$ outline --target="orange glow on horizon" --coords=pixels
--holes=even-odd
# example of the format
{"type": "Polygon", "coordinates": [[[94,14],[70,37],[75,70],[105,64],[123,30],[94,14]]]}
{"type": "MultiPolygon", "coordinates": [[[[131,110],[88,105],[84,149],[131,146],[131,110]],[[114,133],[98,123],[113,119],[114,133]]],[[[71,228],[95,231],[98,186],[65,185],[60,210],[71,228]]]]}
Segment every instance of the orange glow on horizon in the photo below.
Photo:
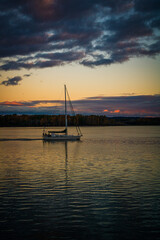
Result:
{"type": "Polygon", "coordinates": [[[0,104],[3,105],[7,105],[18,106],[22,106],[25,105],[19,102],[14,101],[10,102],[11,101],[6,101],[0,104]]]}
{"type": "Polygon", "coordinates": [[[39,103],[33,106],[29,106],[32,107],[38,107],[36,108],[41,107],[55,107],[62,106],[62,104],[60,103],[51,103],[47,102],[49,103],[45,103],[41,102],[43,103],[39,103]]]}
{"type": "Polygon", "coordinates": [[[111,111],[110,111],[106,109],[102,111],[104,112],[115,113],[119,113],[121,111],[119,109],[111,111]]]}
{"type": "Polygon", "coordinates": [[[119,110],[114,110],[114,113],[119,113],[121,111],[119,110]]]}

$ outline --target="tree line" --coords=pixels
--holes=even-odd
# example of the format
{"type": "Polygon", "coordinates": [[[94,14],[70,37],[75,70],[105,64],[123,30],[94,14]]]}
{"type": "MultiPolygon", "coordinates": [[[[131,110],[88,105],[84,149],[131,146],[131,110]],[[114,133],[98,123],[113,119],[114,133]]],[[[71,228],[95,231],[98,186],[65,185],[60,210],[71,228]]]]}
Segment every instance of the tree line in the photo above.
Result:
{"type": "MultiPolygon", "coordinates": [[[[68,125],[71,126],[79,125],[80,126],[117,126],[136,125],[160,125],[160,118],[155,118],[147,117],[149,118],[139,117],[107,117],[103,115],[78,115],[74,116],[68,116],[68,125]]],[[[0,115],[0,127],[34,127],[53,126],[64,126],[65,120],[65,116],[63,115],[21,115],[14,114],[10,115],[0,115]]]]}

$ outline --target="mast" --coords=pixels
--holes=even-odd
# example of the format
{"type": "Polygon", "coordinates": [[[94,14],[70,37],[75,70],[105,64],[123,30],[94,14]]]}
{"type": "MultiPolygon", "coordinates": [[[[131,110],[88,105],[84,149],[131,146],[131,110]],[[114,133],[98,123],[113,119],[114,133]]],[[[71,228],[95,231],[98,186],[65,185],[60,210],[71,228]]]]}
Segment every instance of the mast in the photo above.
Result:
{"type": "Polygon", "coordinates": [[[65,99],[65,124],[66,134],[67,136],[67,109],[66,96],[66,85],[64,85],[65,99]]]}
{"type": "Polygon", "coordinates": [[[70,106],[72,110],[73,115],[75,116],[76,124],[76,129],[79,136],[82,136],[82,133],[79,126],[78,125],[78,120],[73,108],[71,100],[67,89],[66,90],[66,91],[68,98],[70,106]]]}

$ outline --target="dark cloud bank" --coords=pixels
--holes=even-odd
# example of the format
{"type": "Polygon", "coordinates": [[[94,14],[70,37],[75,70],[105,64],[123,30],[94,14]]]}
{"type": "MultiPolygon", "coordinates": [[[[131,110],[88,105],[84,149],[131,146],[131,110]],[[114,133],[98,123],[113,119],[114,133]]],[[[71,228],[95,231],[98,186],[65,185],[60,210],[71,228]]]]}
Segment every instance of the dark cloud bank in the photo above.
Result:
{"type": "MultiPolygon", "coordinates": [[[[76,113],[83,114],[93,114],[111,116],[109,117],[116,116],[121,116],[154,117],[160,117],[160,95],[143,95],[139,96],[126,96],[108,97],[102,96],[104,97],[93,97],[77,100],[72,101],[76,113]]],[[[16,102],[0,102],[0,114],[11,114],[15,113],[20,114],[64,114],[64,101],[50,100],[44,101],[41,100],[37,101],[32,101],[24,102],[26,101],[16,102]]]]}
{"type": "Polygon", "coordinates": [[[58,66],[73,62],[77,62],[85,66],[91,67],[103,65],[108,65],[116,63],[121,63],[126,61],[133,57],[147,56],[152,57],[160,53],[160,37],[158,33],[160,26],[160,0],[66,0],[0,0],[0,54],[1,62],[0,69],[5,71],[14,70],[38,68],[42,68],[58,66]]]}
{"type": "Polygon", "coordinates": [[[1,85],[9,86],[12,85],[10,86],[15,86],[19,84],[20,81],[22,81],[22,78],[20,76],[16,76],[12,78],[10,78],[7,80],[1,82],[1,85]]]}

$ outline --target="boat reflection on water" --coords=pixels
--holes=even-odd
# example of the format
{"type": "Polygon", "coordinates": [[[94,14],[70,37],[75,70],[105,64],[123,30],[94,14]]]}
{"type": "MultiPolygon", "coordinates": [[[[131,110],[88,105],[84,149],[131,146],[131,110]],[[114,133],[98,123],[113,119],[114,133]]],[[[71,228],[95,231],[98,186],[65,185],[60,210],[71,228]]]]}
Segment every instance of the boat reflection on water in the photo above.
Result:
{"type": "Polygon", "coordinates": [[[66,183],[67,185],[68,176],[67,169],[68,171],[67,167],[68,169],[68,141],[59,141],[61,142],[57,141],[53,141],[43,140],[43,144],[44,146],[47,145],[51,145],[56,147],[57,143],[58,145],[60,144],[63,149],[64,146],[64,151],[61,152],[64,153],[65,167],[65,175],[66,183]]]}

